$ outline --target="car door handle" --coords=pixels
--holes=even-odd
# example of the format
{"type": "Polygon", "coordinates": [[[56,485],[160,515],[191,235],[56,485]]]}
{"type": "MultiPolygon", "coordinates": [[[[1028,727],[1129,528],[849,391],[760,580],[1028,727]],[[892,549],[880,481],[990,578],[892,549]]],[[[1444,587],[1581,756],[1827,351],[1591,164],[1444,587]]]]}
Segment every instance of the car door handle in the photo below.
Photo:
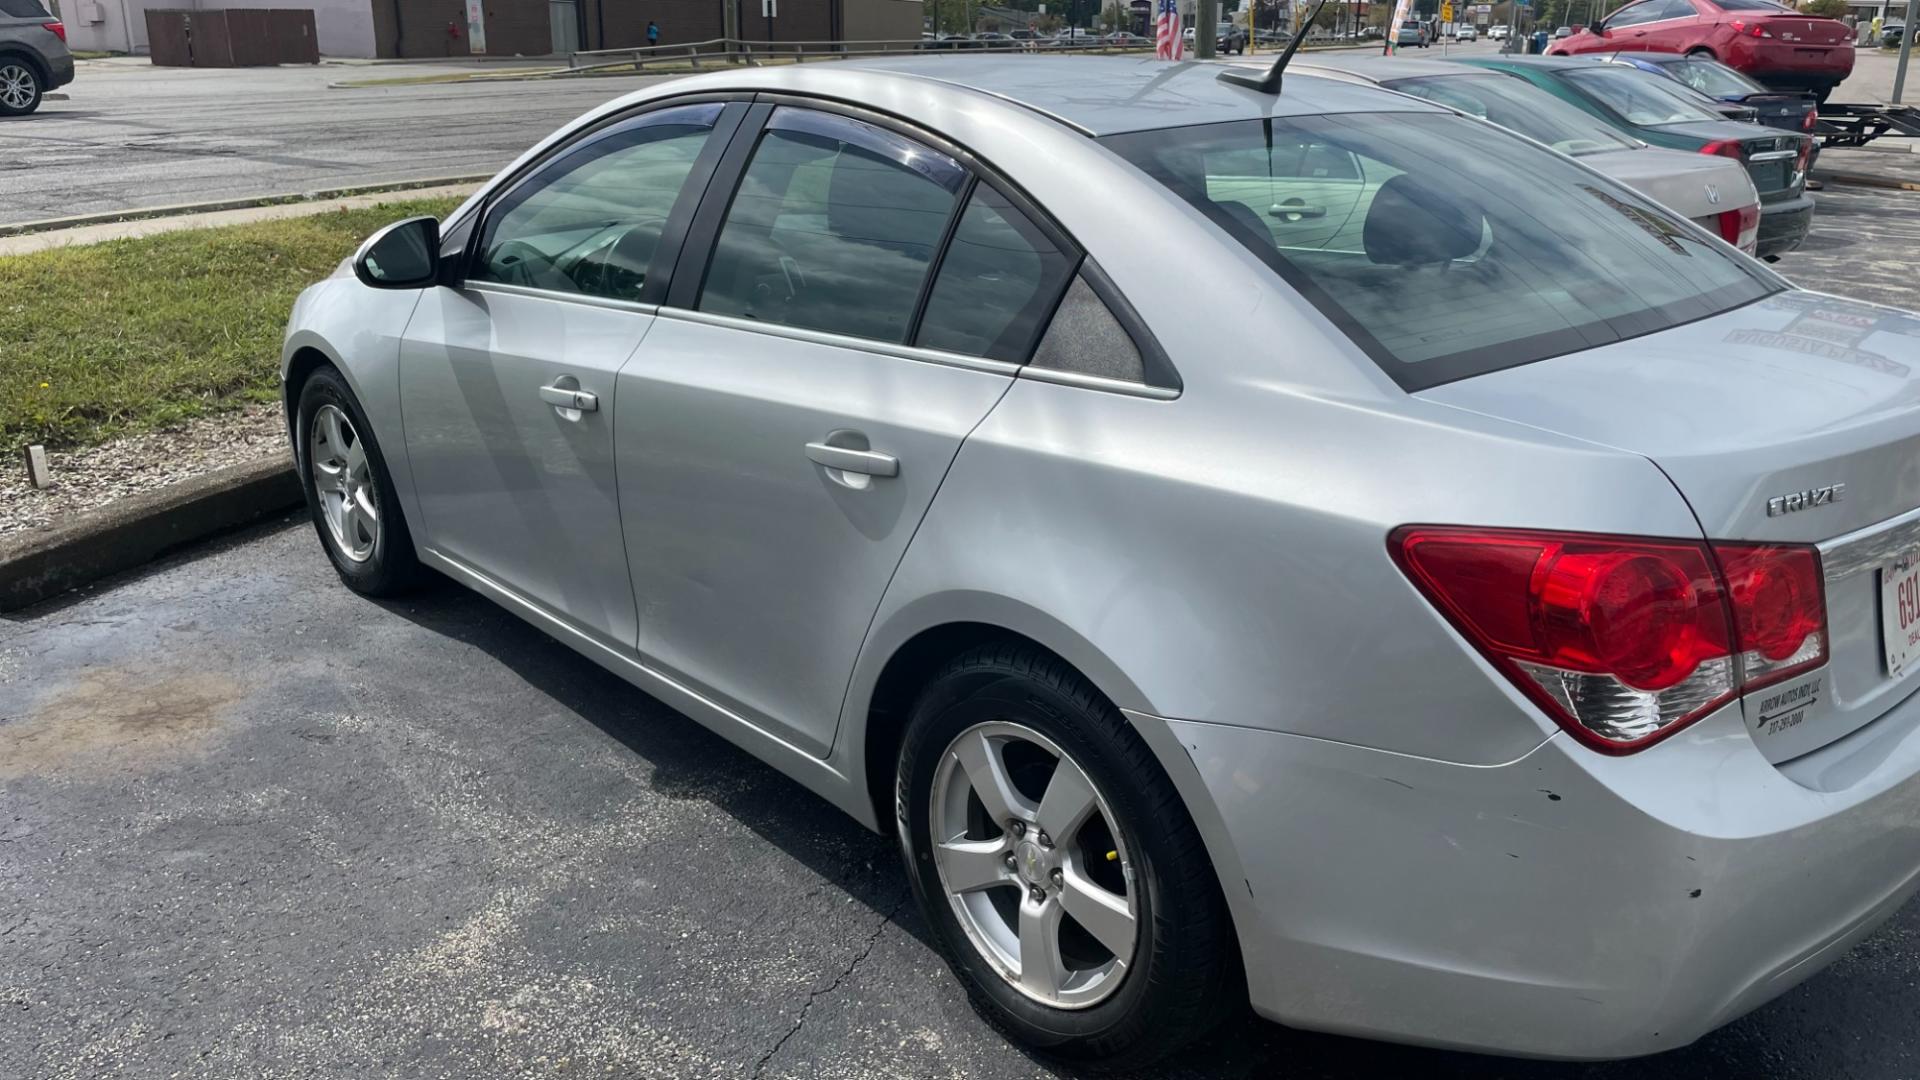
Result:
{"type": "Polygon", "coordinates": [[[805,447],[807,455],[813,462],[828,468],[878,477],[891,477],[899,475],[899,463],[897,457],[877,451],[848,449],[821,442],[810,442],[805,447]]]}
{"type": "Polygon", "coordinates": [[[598,396],[590,392],[558,386],[542,386],[539,390],[540,398],[545,402],[556,407],[572,409],[582,412],[593,412],[598,410],[598,396]]]}

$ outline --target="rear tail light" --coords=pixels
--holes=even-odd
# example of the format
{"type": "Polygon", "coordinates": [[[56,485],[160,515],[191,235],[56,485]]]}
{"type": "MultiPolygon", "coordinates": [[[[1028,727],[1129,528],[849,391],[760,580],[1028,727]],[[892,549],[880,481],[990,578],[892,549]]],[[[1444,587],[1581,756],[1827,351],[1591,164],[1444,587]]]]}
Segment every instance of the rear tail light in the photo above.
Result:
{"type": "Polygon", "coordinates": [[[1390,535],[1389,552],[1415,585],[1495,667],[1578,741],[1604,753],[1630,753],[1665,738],[1743,693],[1825,664],[1828,645],[1819,558],[1813,547],[1697,542],[1521,530],[1406,525],[1390,535]]]}
{"type": "Polygon", "coordinates": [[[1718,140],[1706,144],[1701,147],[1699,153],[1725,157],[1738,161],[1744,161],[1743,148],[1740,140],[1718,140]]]}
{"type": "Polygon", "coordinates": [[[1748,22],[1738,19],[1730,21],[1729,25],[1736,33],[1756,38],[1772,38],[1773,36],[1761,22],[1748,22]]]}
{"type": "Polygon", "coordinates": [[[54,34],[64,43],[67,39],[66,30],[63,23],[59,21],[55,21],[42,24],[42,28],[54,34]]]}
{"type": "Polygon", "coordinates": [[[1718,231],[1722,239],[1734,246],[1752,252],[1757,238],[1757,231],[1761,214],[1758,204],[1750,204],[1744,207],[1719,213],[1716,217],[1718,231]]]}
{"type": "Polygon", "coordinates": [[[1801,126],[1802,131],[1810,133],[1815,131],[1818,121],[1818,108],[1815,106],[1809,108],[1803,119],[1801,126]]]}
{"type": "Polygon", "coordinates": [[[1809,139],[1801,139],[1795,165],[1795,173],[1802,174],[1807,172],[1809,168],[1813,145],[1813,141],[1809,139]]]}

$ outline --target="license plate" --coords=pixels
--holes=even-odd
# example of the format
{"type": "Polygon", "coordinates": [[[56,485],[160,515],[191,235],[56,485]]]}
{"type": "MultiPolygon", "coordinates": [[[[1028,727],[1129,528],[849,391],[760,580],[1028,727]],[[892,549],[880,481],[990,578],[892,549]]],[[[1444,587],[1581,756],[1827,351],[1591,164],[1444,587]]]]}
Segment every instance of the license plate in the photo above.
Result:
{"type": "Polygon", "coordinates": [[[1880,571],[1881,592],[1882,640],[1889,676],[1900,676],[1920,655],[1920,552],[1913,552],[1880,571]]]}
{"type": "Polygon", "coordinates": [[[1787,186],[1786,162],[1763,162],[1752,165],[1749,170],[1751,178],[1757,190],[1764,192],[1781,189],[1787,186]]]}

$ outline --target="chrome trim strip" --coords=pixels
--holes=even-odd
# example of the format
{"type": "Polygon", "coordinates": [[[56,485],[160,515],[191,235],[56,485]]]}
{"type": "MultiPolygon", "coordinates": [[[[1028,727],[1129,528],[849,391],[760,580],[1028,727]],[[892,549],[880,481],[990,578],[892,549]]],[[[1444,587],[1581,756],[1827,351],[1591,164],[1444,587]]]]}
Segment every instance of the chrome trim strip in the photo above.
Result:
{"type": "Polygon", "coordinates": [[[1892,562],[1895,556],[1920,547],[1920,509],[1915,509],[1818,544],[1825,580],[1831,584],[1854,574],[1892,562]]]}
{"type": "Polygon", "coordinates": [[[1755,153],[1749,156],[1749,162],[1766,162],[1793,159],[1799,157],[1799,152],[1795,150],[1778,150],[1755,153]]]}
{"type": "Polygon", "coordinates": [[[1181,396],[1181,391],[1122,380],[1117,380],[1082,373],[1027,365],[1018,370],[1019,378],[1073,387],[1166,401],[1175,400],[1181,396]]]}
{"type": "Polygon", "coordinates": [[[656,305],[576,293],[570,293],[495,282],[480,282],[469,281],[461,283],[464,290],[558,301],[656,316],[660,311],[656,305]]]}
{"type": "Polygon", "coordinates": [[[969,356],[736,317],[672,307],[660,307],[656,313],[662,318],[789,339],[810,343],[1007,376],[1019,374],[1020,366],[1008,362],[969,356]]]}

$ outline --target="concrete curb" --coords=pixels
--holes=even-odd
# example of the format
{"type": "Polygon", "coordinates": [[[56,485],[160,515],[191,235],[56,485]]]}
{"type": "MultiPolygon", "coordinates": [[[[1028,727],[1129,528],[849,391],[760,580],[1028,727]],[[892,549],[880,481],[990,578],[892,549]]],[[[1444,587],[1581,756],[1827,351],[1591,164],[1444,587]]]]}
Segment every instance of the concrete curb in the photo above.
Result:
{"type": "Polygon", "coordinates": [[[1825,170],[1817,170],[1812,174],[1813,178],[1827,184],[1873,187],[1886,190],[1909,191],[1920,191],[1920,182],[1904,180],[1867,173],[1843,172],[1832,172],[1825,170]]]}
{"type": "Polygon", "coordinates": [[[48,530],[0,539],[0,612],[19,609],[107,576],[143,564],[184,545],[248,524],[303,503],[304,494],[288,455],[280,453],[116,501],[48,530]]]}
{"type": "Polygon", "coordinates": [[[0,223],[0,237],[102,224],[297,203],[462,184],[477,184],[492,178],[495,173],[487,173],[359,185],[340,188],[161,206],[13,223],[0,223]]]}

